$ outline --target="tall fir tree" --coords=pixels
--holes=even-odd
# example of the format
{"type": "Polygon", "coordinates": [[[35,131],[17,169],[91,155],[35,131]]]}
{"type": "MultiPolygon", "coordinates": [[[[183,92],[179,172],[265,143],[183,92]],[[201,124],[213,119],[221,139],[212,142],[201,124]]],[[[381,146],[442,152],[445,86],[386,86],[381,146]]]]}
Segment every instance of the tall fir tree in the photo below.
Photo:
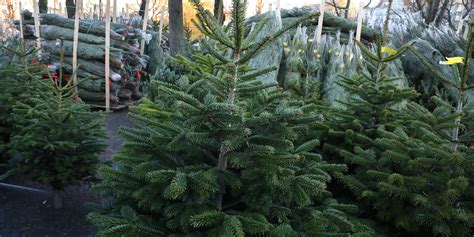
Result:
{"type": "Polygon", "coordinates": [[[350,171],[346,174],[337,174],[334,189],[339,199],[350,199],[360,206],[365,216],[376,220],[379,227],[386,227],[387,235],[392,236],[472,236],[474,212],[469,201],[472,196],[473,183],[469,176],[473,171],[472,151],[467,147],[457,150],[453,149],[450,139],[445,139],[447,130],[460,126],[453,121],[459,114],[432,113],[422,107],[409,101],[417,96],[412,88],[402,88],[391,82],[397,79],[389,76],[390,72],[386,70],[389,62],[402,56],[412,43],[408,43],[397,50],[389,50],[386,29],[390,11],[390,0],[385,27],[385,34],[377,42],[374,53],[359,42],[358,43],[367,60],[367,64],[372,71],[371,75],[361,74],[352,78],[344,78],[339,82],[347,91],[354,95],[346,105],[344,109],[326,108],[324,134],[326,139],[321,141],[323,154],[335,163],[347,164],[350,171]],[[387,56],[384,52],[393,52],[387,56]]]}
{"type": "MultiPolygon", "coordinates": [[[[303,17],[273,35],[269,35],[258,42],[253,42],[258,32],[252,32],[245,38],[245,0],[233,0],[231,24],[224,30],[210,13],[202,7],[199,0],[193,0],[200,23],[195,25],[214,42],[201,41],[208,55],[194,55],[190,60],[179,56],[176,60],[186,66],[192,72],[175,83],[154,81],[156,102],[146,100],[129,115],[135,120],[134,128],[122,128],[121,133],[125,141],[122,150],[114,157],[115,167],[102,167],[101,174],[104,179],[96,188],[114,199],[109,207],[90,214],[89,218],[98,226],[100,236],[322,236],[374,236],[372,230],[345,212],[356,212],[356,206],[337,204],[325,187],[333,172],[342,172],[347,168],[343,165],[329,164],[321,160],[321,156],[310,151],[320,143],[312,133],[311,127],[321,122],[321,118],[313,106],[291,99],[274,84],[265,84],[255,79],[275,68],[252,68],[246,65],[259,51],[292,27],[312,16],[303,17]]],[[[261,24],[253,29],[262,29],[261,24]]]]}

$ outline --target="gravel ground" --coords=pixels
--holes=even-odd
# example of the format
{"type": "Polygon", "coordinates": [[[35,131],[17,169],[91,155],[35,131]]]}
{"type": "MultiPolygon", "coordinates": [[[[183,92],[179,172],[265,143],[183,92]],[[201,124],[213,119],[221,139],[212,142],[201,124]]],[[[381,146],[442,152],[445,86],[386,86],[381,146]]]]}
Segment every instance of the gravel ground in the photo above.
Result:
{"type": "MultiPolygon", "coordinates": [[[[86,185],[72,186],[65,189],[63,196],[64,209],[60,210],[55,210],[52,206],[52,200],[50,188],[30,181],[22,178],[12,177],[7,180],[6,183],[26,186],[44,190],[48,192],[40,193],[0,187],[0,237],[41,237],[74,236],[83,237],[93,236],[90,223],[88,223],[85,217],[89,211],[86,204],[92,202],[100,202],[100,196],[96,193],[90,190],[90,186],[86,185]]],[[[101,160],[110,160],[112,155],[118,150],[122,142],[117,135],[118,128],[124,126],[131,126],[132,124],[127,115],[128,110],[121,110],[108,115],[106,121],[106,127],[109,137],[108,142],[108,147],[101,156],[101,160]]]]}

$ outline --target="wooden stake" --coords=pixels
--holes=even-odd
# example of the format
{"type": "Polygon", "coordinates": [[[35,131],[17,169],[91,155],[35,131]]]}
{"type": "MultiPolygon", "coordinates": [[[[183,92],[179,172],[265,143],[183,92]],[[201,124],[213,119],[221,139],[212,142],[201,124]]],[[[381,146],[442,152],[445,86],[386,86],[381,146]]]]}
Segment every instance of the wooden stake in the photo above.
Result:
{"type": "MultiPolygon", "coordinates": [[[[36,40],[36,44],[37,50],[41,48],[40,28],[39,13],[39,8],[37,0],[32,0],[33,6],[34,16],[35,34],[36,40]]],[[[41,56],[41,51],[39,50],[38,53],[39,56],[41,56]]]]}
{"type": "Polygon", "coordinates": [[[113,14],[112,18],[113,16],[112,21],[113,23],[117,23],[117,0],[114,0],[113,3],[113,14]]]}
{"type": "Polygon", "coordinates": [[[54,14],[58,14],[58,7],[57,9],[58,5],[58,0],[54,0],[54,6],[53,4],[54,10],[54,14]]]}
{"type": "Polygon", "coordinates": [[[120,23],[125,23],[125,8],[122,7],[121,16],[121,18],[122,22],[120,23]]]}
{"type": "Polygon", "coordinates": [[[106,10],[105,8],[106,15],[106,19],[105,24],[106,28],[105,33],[105,102],[106,112],[110,111],[110,78],[109,80],[110,74],[110,0],[106,0],[106,10]]]}
{"type": "Polygon", "coordinates": [[[73,82],[76,87],[77,84],[77,66],[78,68],[77,61],[78,42],[79,26],[79,16],[80,8],[82,0],[76,0],[75,17],[74,26],[73,45],[72,67],[73,78],[73,82]]]}
{"type": "Polygon", "coordinates": [[[325,0],[321,0],[320,7],[320,15],[318,21],[316,36],[316,42],[319,44],[321,40],[322,31],[323,25],[324,16],[325,6],[325,0]]]}
{"type": "Polygon", "coordinates": [[[165,12],[165,7],[164,5],[162,6],[161,7],[160,19],[159,30],[159,46],[161,46],[162,35],[163,29],[163,24],[165,12]]]}
{"type": "Polygon", "coordinates": [[[126,15],[125,16],[128,21],[130,19],[129,14],[129,5],[127,2],[125,6],[126,10],[126,15]]]}
{"type": "MultiPolygon", "coordinates": [[[[146,0],[146,2],[144,12],[143,24],[142,28],[143,34],[146,34],[148,19],[149,4],[150,0],[146,0]]],[[[142,39],[140,49],[140,54],[142,55],[144,54],[145,46],[145,39],[143,36],[142,39]]]]}
{"type": "Polygon", "coordinates": [[[58,12],[59,15],[63,15],[62,10],[63,10],[62,5],[62,3],[59,3],[58,12]]]}
{"type": "Polygon", "coordinates": [[[19,7],[20,19],[19,17],[20,21],[20,39],[23,40],[24,38],[23,20],[23,13],[22,4],[20,0],[19,2],[19,7]]]}
{"type": "Polygon", "coordinates": [[[356,40],[359,41],[360,41],[361,37],[361,33],[363,20],[365,14],[365,10],[364,10],[362,1],[361,0],[359,7],[357,22],[356,36],[356,40]]]}

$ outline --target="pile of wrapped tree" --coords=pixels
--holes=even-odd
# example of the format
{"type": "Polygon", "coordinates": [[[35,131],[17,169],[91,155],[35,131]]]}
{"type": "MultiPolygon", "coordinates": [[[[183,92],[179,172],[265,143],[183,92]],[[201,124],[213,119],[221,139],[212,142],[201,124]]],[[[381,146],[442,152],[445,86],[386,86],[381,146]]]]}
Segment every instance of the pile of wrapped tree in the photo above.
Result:
{"type": "MultiPolygon", "coordinates": [[[[342,42],[347,43],[350,37],[351,32],[355,32],[357,27],[357,23],[353,20],[342,18],[327,12],[325,12],[324,15],[323,28],[322,30],[323,34],[329,34],[334,36],[339,33],[340,35],[339,37],[342,42]]],[[[318,11],[309,7],[304,7],[300,8],[286,9],[281,9],[279,14],[281,18],[282,25],[284,26],[292,22],[300,17],[317,13],[318,11]]],[[[377,31],[365,26],[362,26],[361,33],[361,39],[364,41],[374,41],[376,36],[378,33],[377,31]]],[[[314,36],[315,31],[318,24],[319,18],[313,18],[306,21],[300,25],[307,27],[307,31],[308,35],[314,36]]],[[[269,13],[258,15],[252,17],[247,20],[247,24],[251,25],[260,21],[268,17],[269,13]]],[[[296,29],[289,30],[289,35],[295,36],[296,32],[296,29]]]]}
{"type": "MultiPolygon", "coordinates": [[[[140,30],[123,24],[112,24],[110,34],[111,39],[110,56],[110,78],[111,86],[110,100],[112,106],[119,107],[131,104],[142,97],[141,88],[141,79],[148,61],[148,56],[140,54],[140,43],[142,35],[140,30]]],[[[92,20],[81,20],[79,25],[78,46],[78,67],[77,75],[80,81],[79,88],[79,96],[86,102],[100,106],[105,104],[105,23],[92,20]]],[[[74,20],[53,14],[41,14],[40,19],[40,35],[43,55],[51,57],[46,61],[51,64],[58,63],[62,52],[64,56],[63,68],[67,73],[72,73],[73,38],[74,20]]],[[[26,13],[24,23],[24,35],[27,43],[33,44],[35,40],[35,28],[31,15],[26,13]]]]}

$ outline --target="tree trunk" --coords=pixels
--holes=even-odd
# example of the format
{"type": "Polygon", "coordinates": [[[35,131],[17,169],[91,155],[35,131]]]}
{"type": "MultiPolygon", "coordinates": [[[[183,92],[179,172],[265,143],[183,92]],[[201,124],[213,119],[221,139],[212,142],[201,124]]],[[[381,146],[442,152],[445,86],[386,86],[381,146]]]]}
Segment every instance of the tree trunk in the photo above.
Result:
{"type": "Polygon", "coordinates": [[[215,0],[214,3],[214,15],[216,19],[222,25],[224,22],[225,18],[224,11],[223,0],[215,0]]]}
{"type": "Polygon", "coordinates": [[[48,11],[48,0],[39,0],[39,12],[42,13],[47,13],[48,11]]]}
{"type": "Polygon", "coordinates": [[[170,47],[170,54],[175,55],[181,52],[183,47],[184,39],[184,35],[183,12],[183,5],[182,0],[175,0],[173,1],[168,1],[169,17],[170,47]]]}
{"type": "Polygon", "coordinates": [[[439,9],[437,16],[436,14],[435,23],[438,27],[444,18],[444,16],[448,8],[449,2],[451,1],[447,0],[444,0],[442,5],[441,6],[440,11],[439,9]]]}
{"type": "Polygon", "coordinates": [[[66,0],[66,2],[67,14],[68,18],[74,18],[75,14],[75,4],[74,0],[66,0]]]}
{"type": "MultiPolygon", "coordinates": [[[[146,0],[141,0],[141,2],[139,12],[139,17],[140,15],[143,19],[145,10],[146,4],[146,0]]],[[[168,1],[171,2],[173,1],[168,1]]]]}
{"type": "Polygon", "coordinates": [[[345,8],[344,17],[346,19],[348,19],[351,1],[352,0],[345,0],[347,1],[346,4],[345,8]]]}

